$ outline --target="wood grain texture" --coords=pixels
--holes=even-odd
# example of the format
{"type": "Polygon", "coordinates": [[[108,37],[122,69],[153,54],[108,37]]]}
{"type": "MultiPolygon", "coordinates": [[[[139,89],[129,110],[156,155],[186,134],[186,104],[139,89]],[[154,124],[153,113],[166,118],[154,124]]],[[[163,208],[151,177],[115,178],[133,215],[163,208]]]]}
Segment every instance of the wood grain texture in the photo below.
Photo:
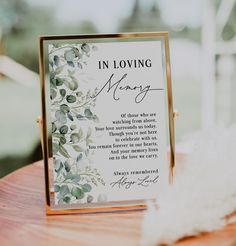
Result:
{"type": "MultiPolygon", "coordinates": [[[[52,245],[65,246],[63,245],[92,246],[109,245],[116,246],[120,245],[135,246],[140,244],[141,228],[142,219],[144,212],[138,212],[83,215],[72,215],[46,216],[44,208],[44,189],[43,166],[41,161],[18,170],[11,174],[0,180],[0,246],[29,245],[52,245]]],[[[193,238],[186,239],[179,242],[175,245],[182,246],[236,246],[236,224],[233,224],[223,229],[223,230],[193,238]]]]}

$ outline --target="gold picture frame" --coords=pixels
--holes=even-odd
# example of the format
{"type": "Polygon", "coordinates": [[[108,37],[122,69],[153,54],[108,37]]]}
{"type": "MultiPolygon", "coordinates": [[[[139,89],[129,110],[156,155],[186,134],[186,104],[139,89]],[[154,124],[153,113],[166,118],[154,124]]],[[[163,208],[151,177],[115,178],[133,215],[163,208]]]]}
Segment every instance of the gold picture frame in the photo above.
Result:
{"type": "Polygon", "coordinates": [[[53,193],[51,176],[50,171],[51,172],[49,152],[49,143],[47,114],[46,83],[46,70],[45,66],[49,64],[46,62],[47,58],[45,55],[45,46],[47,42],[58,42],[80,40],[102,40],[100,41],[109,40],[125,41],[134,40],[159,39],[163,41],[164,63],[167,96],[168,132],[170,150],[169,151],[169,183],[172,183],[175,163],[175,150],[174,119],[175,115],[173,111],[172,87],[171,82],[171,72],[169,46],[168,32],[148,32],[146,33],[129,33],[107,34],[72,35],[60,36],[43,36],[39,37],[39,64],[41,88],[41,97],[42,117],[37,118],[40,126],[41,141],[44,163],[45,186],[46,202],[46,215],[79,213],[92,213],[118,211],[137,210],[142,210],[146,208],[146,204],[144,200],[127,203],[119,202],[102,204],[99,206],[95,206],[91,205],[87,207],[72,206],[68,207],[62,206],[56,206],[53,203],[53,193]]]}

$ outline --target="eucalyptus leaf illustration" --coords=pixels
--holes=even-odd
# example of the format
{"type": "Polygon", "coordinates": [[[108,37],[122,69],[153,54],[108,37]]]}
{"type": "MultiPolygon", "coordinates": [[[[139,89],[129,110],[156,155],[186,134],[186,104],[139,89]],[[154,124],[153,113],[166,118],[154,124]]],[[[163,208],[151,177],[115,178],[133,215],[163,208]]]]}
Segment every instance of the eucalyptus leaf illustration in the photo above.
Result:
{"type": "Polygon", "coordinates": [[[76,160],[77,164],[78,163],[82,160],[82,156],[83,156],[81,152],[77,157],[76,160]]]}
{"type": "Polygon", "coordinates": [[[53,143],[53,155],[56,155],[59,150],[59,145],[57,143],[53,143]]]}
{"type": "Polygon", "coordinates": [[[64,203],[69,204],[71,200],[72,199],[68,196],[66,196],[63,198],[63,202],[66,202],[64,203]]]}
{"type": "Polygon", "coordinates": [[[83,69],[83,67],[81,63],[79,62],[78,61],[77,65],[79,69],[83,69]]]}
{"type": "Polygon", "coordinates": [[[83,120],[84,118],[84,116],[80,114],[77,114],[76,117],[78,120],[83,120]]]}
{"type": "Polygon", "coordinates": [[[53,135],[54,138],[56,138],[60,139],[63,135],[57,132],[54,132],[53,135]]]}
{"type": "Polygon", "coordinates": [[[70,115],[72,114],[68,112],[67,115],[68,119],[71,119],[69,120],[74,121],[74,119],[72,115],[70,115]]]}
{"type": "Polygon", "coordinates": [[[68,50],[67,49],[64,53],[64,57],[67,62],[69,62],[67,61],[71,62],[75,59],[76,55],[74,50],[72,49],[68,50]]]}
{"type": "Polygon", "coordinates": [[[90,138],[92,133],[92,131],[91,127],[89,127],[87,132],[86,139],[90,138]]]}
{"type": "Polygon", "coordinates": [[[77,93],[76,91],[76,96],[79,97],[80,97],[84,94],[80,91],[78,91],[77,93]]]}
{"type": "Polygon", "coordinates": [[[56,125],[53,121],[52,123],[52,133],[54,133],[57,129],[56,125]]]}
{"type": "Polygon", "coordinates": [[[69,129],[67,125],[64,125],[59,128],[59,132],[64,135],[68,132],[69,129]]]}
{"type": "Polygon", "coordinates": [[[68,95],[66,98],[66,99],[68,103],[72,103],[76,102],[76,97],[72,95],[68,95]]]}
{"type": "Polygon", "coordinates": [[[71,179],[77,184],[79,184],[80,180],[81,180],[81,176],[79,175],[77,175],[71,179]]]}
{"type": "Polygon", "coordinates": [[[92,188],[90,184],[86,184],[82,185],[82,188],[83,192],[89,192],[93,189],[92,188]]]}
{"type": "Polygon", "coordinates": [[[57,194],[58,204],[62,204],[61,205],[66,203],[63,201],[63,197],[62,199],[60,194],[61,193],[57,194]]]}
{"type": "Polygon", "coordinates": [[[92,143],[94,142],[92,140],[88,138],[87,140],[86,138],[86,144],[87,146],[91,144],[92,143]]]}
{"type": "Polygon", "coordinates": [[[55,113],[55,116],[58,121],[63,124],[65,124],[67,121],[66,115],[63,111],[59,110],[58,109],[55,113]]]}
{"type": "Polygon", "coordinates": [[[80,137],[79,133],[72,133],[70,136],[71,142],[74,144],[79,142],[80,141],[80,137]]]}
{"type": "Polygon", "coordinates": [[[64,81],[64,79],[58,78],[59,77],[55,78],[55,80],[56,86],[60,86],[63,85],[64,81]]]}
{"type": "Polygon", "coordinates": [[[99,122],[99,118],[95,115],[94,114],[92,118],[94,122],[99,122]]]}
{"type": "Polygon", "coordinates": [[[67,61],[67,64],[72,67],[76,67],[75,66],[73,61],[67,61]]]}
{"type": "Polygon", "coordinates": [[[84,111],[85,118],[86,117],[90,119],[93,115],[90,109],[86,108],[84,111]]]}
{"type": "Polygon", "coordinates": [[[64,97],[65,97],[66,93],[66,90],[64,89],[60,89],[59,91],[61,96],[64,97]]]}
{"type": "Polygon", "coordinates": [[[87,203],[91,203],[93,200],[93,196],[89,195],[87,197],[87,203]]]}
{"type": "Polygon", "coordinates": [[[54,63],[52,59],[49,59],[49,69],[53,70],[51,69],[53,69],[54,63]]]}
{"type": "Polygon", "coordinates": [[[58,172],[63,168],[62,162],[58,159],[57,159],[54,164],[55,171],[58,172]]]}
{"type": "Polygon", "coordinates": [[[61,46],[57,43],[53,43],[52,46],[55,48],[59,48],[61,46]]]}
{"type": "Polygon", "coordinates": [[[81,47],[82,50],[86,53],[88,53],[90,50],[90,48],[88,44],[84,43],[83,43],[81,47]]]}
{"type": "Polygon", "coordinates": [[[69,170],[66,175],[65,178],[66,180],[70,180],[74,179],[77,175],[74,175],[73,172],[72,172],[68,169],[70,168],[69,166],[67,170],[65,167],[66,172],[68,170],[69,170]]]}
{"type": "Polygon", "coordinates": [[[68,75],[70,77],[74,75],[75,71],[76,70],[73,70],[67,69],[68,75]]]}
{"type": "Polygon", "coordinates": [[[66,185],[62,185],[60,188],[60,195],[63,197],[70,192],[68,186],[66,185]]]}
{"type": "Polygon", "coordinates": [[[62,145],[66,144],[66,138],[64,137],[60,137],[60,144],[62,145]]]}
{"type": "Polygon", "coordinates": [[[80,53],[78,48],[74,47],[72,49],[76,57],[78,57],[80,59],[82,56],[82,54],[80,53]]]}
{"type": "Polygon", "coordinates": [[[78,127],[74,124],[70,126],[70,128],[72,131],[76,129],[78,127]]]}
{"type": "MultiPolygon", "coordinates": [[[[50,84],[51,88],[56,89],[57,89],[56,83],[56,79],[53,77],[54,78],[50,78],[50,84]]],[[[52,98],[52,100],[53,100],[53,99],[52,98]]]]}
{"type": "Polygon", "coordinates": [[[72,146],[75,151],[78,152],[83,152],[84,150],[81,146],[75,145],[72,146]]]}
{"type": "Polygon", "coordinates": [[[97,46],[93,45],[92,48],[93,51],[97,51],[98,50],[97,46]]]}
{"type": "Polygon", "coordinates": [[[66,160],[64,164],[66,172],[69,172],[71,169],[71,167],[69,163],[68,164],[68,160],[66,160]]]}
{"type": "Polygon", "coordinates": [[[55,89],[51,89],[50,92],[50,96],[51,100],[55,99],[57,95],[57,91],[55,89]]]}
{"type": "Polygon", "coordinates": [[[80,140],[83,136],[83,131],[81,127],[78,132],[80,140]]]}
{"type": "Polygon", "coordinates": [[[66,158],[70,158],[70,156],[67,150],[60,144],[59,145],[59,150],[60,154],[66,158]]]}
{"type": "Polygon", "coordinates": [[[78,199],[82,199],[84,196],[84,192],[82,191],[83,190],[77,187],[73,187],[71,193],[71,194],[77,198],[78,199]]]}
{"type": "Polygon", "coordinates": [[[71,80],[68,84],[69,89],[73,91],[77,90],[78,86],[78,82],[75,78],[71,80]]]}
{"type": "MultiPolygon", "coordinates": [[[[89,156],[89,149],[86,149],[85,151],[85,155],[88,156],[89,156]]],[[[89,144],[86,140],[86,145],[90,145],[89,144]]]]}
{"type": "Polygon", "coordinates": [[[65,66],[60,66],[56,68],[54,72],[56,73],[54,74],[60,74],[62,71],[64,67],[65,66]]]}
{"type": "Polygon", "coordinates": [[[60,105],[60,110],[65,113],[68,113],[70,110],[69,106],[65,104],[61,104],[63,105],[60,105]]]}
{"type": "Polygon", "coordinates": [[[54,188],[54,192],[59,192],[60,190],[60,186],[59,185],[55,185],[54,188]]]}
{"type": "Polygon", "coordinates": [[[54,63],[57,67],[59,64],[60,59],[59,58],[56,54],[53,59],[54,61],[54,63]]]}

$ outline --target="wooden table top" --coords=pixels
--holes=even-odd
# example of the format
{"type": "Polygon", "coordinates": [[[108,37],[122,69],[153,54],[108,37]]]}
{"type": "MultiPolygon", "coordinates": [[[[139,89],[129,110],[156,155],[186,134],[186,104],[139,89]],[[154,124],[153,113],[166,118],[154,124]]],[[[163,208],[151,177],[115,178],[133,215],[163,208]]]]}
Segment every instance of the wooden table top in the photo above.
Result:
{"type": "MultiPolygon", "coordinates": [[[[19,245],[54,245],[61,246],[67,245],[92,246],[109,245],[116,246],[121,245],[134,246],[139,245],[141,234],[141,224],[144,212],[128,212],[104,214],[80,215],[72,215],[46,216],[44,208],[44,189],[43,166],[42,161],[40,161],[16,171],[0,180],[0,245],[6,246],[19,245]]],[[[178,246],[200,246],[204,245],[211,246],[236,246],[236,224],[232,224],[222,230],[212,233],[193,238],[185,239],[175,244],[178,246]]]]}

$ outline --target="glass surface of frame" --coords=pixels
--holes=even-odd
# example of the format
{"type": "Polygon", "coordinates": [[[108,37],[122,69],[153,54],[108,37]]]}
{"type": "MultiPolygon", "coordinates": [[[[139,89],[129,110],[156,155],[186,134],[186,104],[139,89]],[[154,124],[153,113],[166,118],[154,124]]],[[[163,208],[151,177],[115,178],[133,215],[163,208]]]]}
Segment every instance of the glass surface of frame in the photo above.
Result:
{"type": "Polygon", "coordinates": [[[84,213],[108,211],[133,210],[145,209],[147,200],[152,200],[172,181],[175,155],[174,142],[174,126],[168,36],[167,32],[159,33],[137,33],[55,36],[41,36],[39,54],[42,102],[42,145],[45,169],[46,207],[46,214],[84,213]]]}

